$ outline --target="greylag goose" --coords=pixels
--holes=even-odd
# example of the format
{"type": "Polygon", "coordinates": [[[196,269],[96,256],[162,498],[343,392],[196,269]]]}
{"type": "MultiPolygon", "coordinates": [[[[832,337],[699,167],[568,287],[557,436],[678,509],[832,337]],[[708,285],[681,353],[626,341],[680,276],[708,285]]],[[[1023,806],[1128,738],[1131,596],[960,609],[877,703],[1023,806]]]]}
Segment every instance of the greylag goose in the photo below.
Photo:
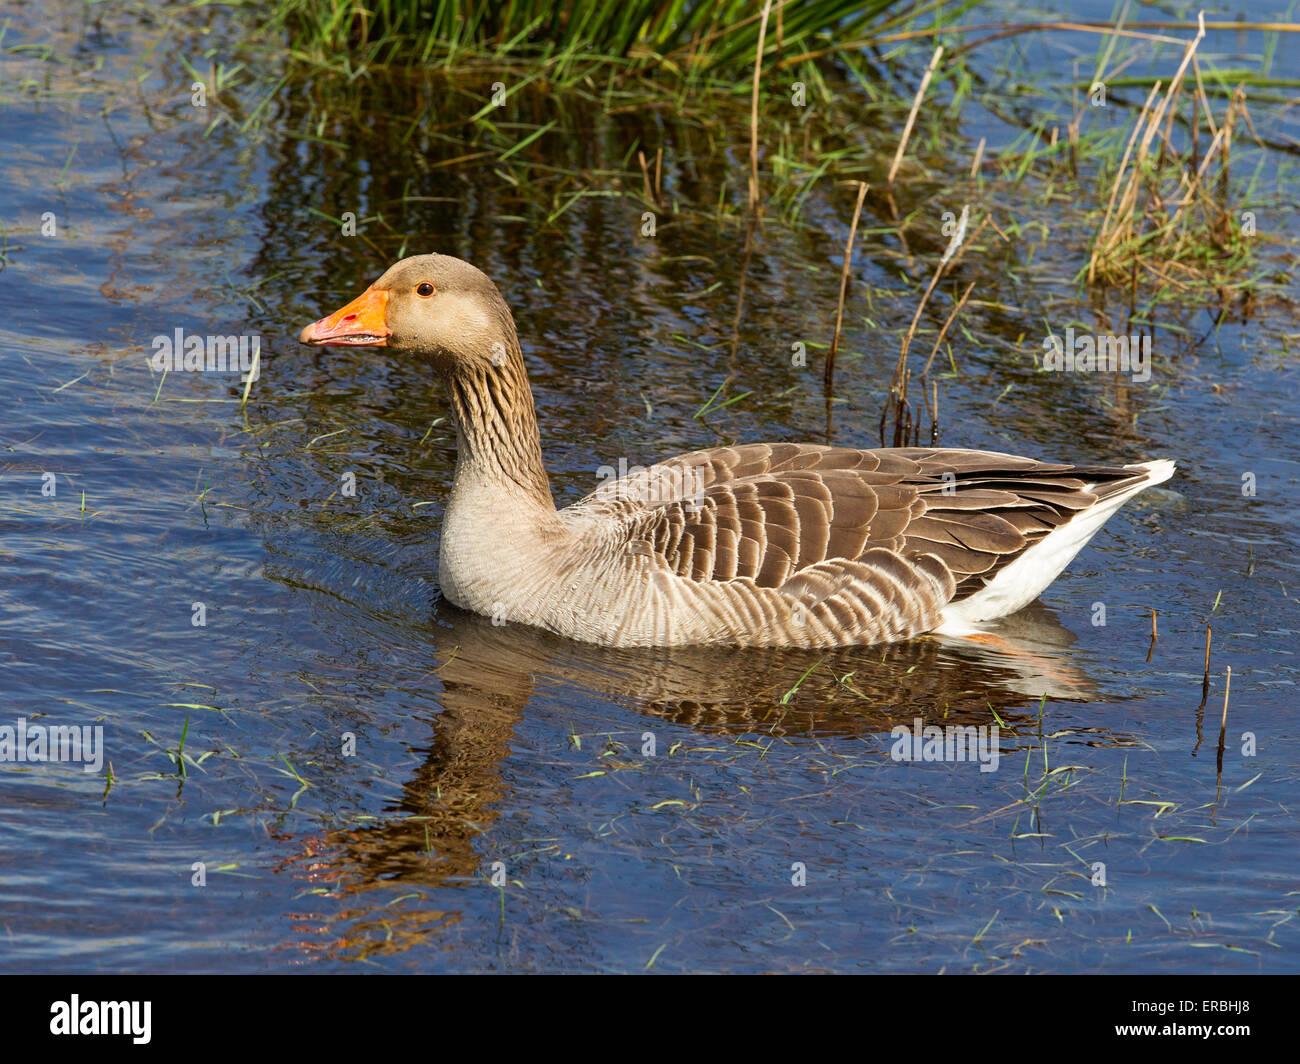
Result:
{"type": "Polygon", "coordinates": [[[982,623],[1013,613],[1038,597],[1109,517],[1133,494],[1168,479],[1176,468],[1169,459],[1118,466],[1075,466],[986,451],[919,448],[860,449],[789,443],[757,443],[695,451],[603,484],[580,501],[557,511],[543,462],[533,399],[511,312],[488,276],[455,257],[431,254],[401,259],[354,301],[302,329],[300,340],[311,345],[387,346],[425,360],[447,386],[457,434],[457,463],[441,532],[439,580],[444,598],[466,610],[607,646],[726,645],[824,647],[897,641],[929,632],[969,635],[982,623]]]}

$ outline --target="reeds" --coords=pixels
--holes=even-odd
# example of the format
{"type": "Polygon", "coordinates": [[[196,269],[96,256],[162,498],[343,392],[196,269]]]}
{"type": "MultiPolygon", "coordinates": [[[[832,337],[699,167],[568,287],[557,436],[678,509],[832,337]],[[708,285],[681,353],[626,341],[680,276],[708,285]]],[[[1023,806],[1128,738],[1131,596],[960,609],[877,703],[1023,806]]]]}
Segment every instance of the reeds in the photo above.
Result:
{"type": "Polygon", "coordinates": [[[351,70],[378,63],[408,62],[460,64],[483,59],[553,59],[558,80],[580,81],[592,64],[618,63],[634,71],[698,72],[705,70],[720,77],[738,74],[753,61],[761,38],[774,56],[785,50],[816,50],[820,56],[863,46],[876,24],[891,25],[928,5],[925,0],[799,0],[771,0],[766,7],[775,9],[777,33],[768,37],[766,15],[749,0],[576,0],[515,0],[508,4],[485,4],[462,0],[389,0],[375,5],[351,0],[279,0],[273,19],[289,31],[292,54],[326,66],[348,65],[351,70]]]}
{"type": "Polygon", "coordinates": [[[1162,82],[1155,82],[1138,115],[1121,158],[1093,244],[1087,271],[1088,282],[1111,285],[1135,284],[1139,275],[1176,287],[1216,277],[1240,263],[1244,247],[1243,230],[1236,223],[1228,201],[1231,145],[1238,122],[1249,122],[1243,89],[1237,87],[1221,125],[1215,123],[1201,79],[1195,53],[1206,31],[1202,17],[1195,37],[1188,43],[1179,67],[1162,93],[1162,82]],[[1176,117],[1183,104],[1189,69],[1196,85],[1187,98],[1189,114],[1184,137],[1175,136],[1176,117]],[[1209,128],[1210,144],[1201,152],[1201,122],[1209,128]]]}

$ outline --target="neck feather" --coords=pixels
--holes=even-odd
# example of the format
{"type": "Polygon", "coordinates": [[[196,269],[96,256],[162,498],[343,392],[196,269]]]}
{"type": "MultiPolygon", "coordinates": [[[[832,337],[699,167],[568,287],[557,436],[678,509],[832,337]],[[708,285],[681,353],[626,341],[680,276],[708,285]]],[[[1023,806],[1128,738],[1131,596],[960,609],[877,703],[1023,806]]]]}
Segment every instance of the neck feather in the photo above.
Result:
{"type": "Polygon", "coordinates": [[[509,335],[503,365],[468,367],[447,378],[449,391],[455,414],[458,436],[457,479],[466,476],[498,482],[506,490],[518,489],[526,497],[532,496],[542,507],[555,510],[543,461],[532,393],[516,339],[509,335]]]}

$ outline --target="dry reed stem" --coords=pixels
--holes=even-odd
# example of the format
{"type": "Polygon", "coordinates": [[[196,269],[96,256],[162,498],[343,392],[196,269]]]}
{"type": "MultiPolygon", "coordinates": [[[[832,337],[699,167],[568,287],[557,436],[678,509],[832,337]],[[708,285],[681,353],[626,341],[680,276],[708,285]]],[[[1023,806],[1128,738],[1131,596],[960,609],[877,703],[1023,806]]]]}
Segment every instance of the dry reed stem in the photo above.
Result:
{"type": "MultiPolygon", "coordinates": [[[[900,354],[891,382],[889,394],[881,414],[879,431],[883,447],[885,425],[891,409],[895,412],[894,446],[898,446],[911,428],[910,405],[907,398],[911,375],[906,365],[908,353],[922,314],[933,292],[946,269],[960,258],[969,244],[974,242],[989,220],[986,215],[968,239],[964,237],[969,208],[968,204],[963,210],[963,219],[947,248],[917,308],[901,345],[900,354]],[[906,424],[900,421],[906,414],[906,424]]],[[[919,434],[919,422],[916,427],[919,434]]]]}
{"type": "Polygon", "coordinates": [[[851,253],[868,185],[859,181],[858,194],[843,257],[835,328],[824,371],[824,389],[828,397],[832,389],[835,363],[841,334],[842,318],[846,297],[851,261],[851,253]]]}
{"type": "Polygon", "coordinates": [[[937,446],[939,439],[938,394],[937,381],[931,382],[933,396],[930,407],[931,421],[931,433],[930,446],[937,446]]]}
{"type": "Polygon", "coordinates": [[[965,291],[953,307],[940,330],[933,345],[928,359],[923,370],[923,379],[928,378],[929,371],[940,346],[954,320],[964,306],[975,286],[976,282],[972,281],[967,287],[965,291]]]}
{"type": "Polygon", "coordinates": [[[751,97],[751,124],[749,206],[751,214],[756,214],[759,202],[758,171],[758,105],[763,53],[768,20],[773,0],[765,0],[757,46],[751,97]]]}
{"type": "Polygon", "coordinates": [[[1211,136],[1216,135],[1217,131],[1208,99],[1205,91],[1197,57],[1193,56],[1193,71],[1202,113],[1204,113],[1211,136]]]}
{"type": "Polygon", "coordinates": [[[638,150],[637,154],[639,163],[643,173],[644,188],[646,201],[657,205],[657,201],[653,194],[647,163],[643,151],[638,150]]]}
{"type": "Polygon", "coordinates": [[[1202,696],[1198,708],[1197,724],[1198,732],[1198,747],[1200,740],[1201,716],[1207,703],[1210,686],[1209,664],[1210,660],[1210,626],[1206,624],[1206,644],[1205,667],[1202,684],[1202,696]]]}
{"type": "Polygon", "coordinates": [[[935,50],[918,89],[886,181],[886,187],[891,189],[908,143],[923,99],[938,63],[944,52],[944,48],[941,44],[935,50]]]}
{"type": "MultiPolygon", "coordinates": [[[[919,323],[919,319],[942,275],[948,266],[958,258],[966,245],[965,234],[965,225],[963,224],[950,242],[917,307],[902,344],[896,374],[898,375],[906,361],[911,342],[919,323]]],[[[985,219],[971,237],[972,241],[987,223],[985,219]]],[[[968,216],[968,206],[963,209],[963,215],[968,216]]]]}
{"type": "Polygon", "coordinates": [[[1231,666],[1226,666],[1225,691],[1221,722],[1221,727],[1218,746],[1221,755],[1224,748],[1226,732],[1226,722],[1228,711],[1231,677],[1231,666]]]}

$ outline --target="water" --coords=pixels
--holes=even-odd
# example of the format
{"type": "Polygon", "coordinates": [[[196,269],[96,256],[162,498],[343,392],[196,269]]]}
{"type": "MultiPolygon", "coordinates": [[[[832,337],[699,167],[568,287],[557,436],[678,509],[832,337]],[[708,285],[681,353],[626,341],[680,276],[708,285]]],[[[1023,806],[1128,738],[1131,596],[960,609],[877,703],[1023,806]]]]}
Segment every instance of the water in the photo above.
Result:
{"type": "MultiPolygon", "coordinates": [[[[0,723],[101,725],[113,780],[70,764],[7,764],[0,776],[0,962],[7,971],[421,970],[426,971],[1296,971],[1300,714],[1297,707],[1296,434],[1300,392],[1290,307],[1270,300],[1216,328],[1204,309],[1159,310],[1155,374],[1148,384],[1035,370],[1043,322],[1080,321],[1070,199],[1031,184],[990,188],[988,199],[1053,233],[971,255],[958,282],[979,281],[941,389],[943,442],[1084,462],[1176,457],[1178,477],[1125,508],[996,648],[928,641],[824,655],[732,650],[608,651],[483,621],[442,603],[436,581],[437,530],[455,456],[443,402],[423,368],[387,350],[306,349],[295,342],[300,326],[350,299],[402,252],[437,250],[468,257],[495,278],[518,318],[557,499],[570,502],[596,485],[596,469],[738,440],[826,438],[820,359],[832,325],[852,192],[822,182],[808,197],[800,230],[770,220],[746,256],[743,227],[708,217],[721,183],[744,198],[744,148],[712,151],[699,125],[634,108],[611,117],[572,101],[526,94],[495,131],[465,124],[483,100],[475,79],[290,85],[242,130],[280,76],[270,69],[198,112],[174,55],[240,57],[238,28],[205,11],[162,25],[124,8],[12,7],[0,70],[5,266],[0,275],[0,391],[6,402],[0,470],[0,723]],[[175,331],[260,336],[263,370],[244,409],[238,374],[151,373],[152,338],[175,331]],[[1002,727],[1000,765],[891,761],[891,729],[914,721],[1002,727]],[[665,189],[702,213],[662,211],[655,239],[641,238],[639,201],[573,193],[639,185],[620,165],[636,139],[665,146],[665,189]],[[555,117],[558,130],[498,166],[453,159],[499,150],[555,117]],[[1224,665],[1233,668],[1228,744],[1216,764],[1224,665]],[[1205,621],[1214,624],[1214,682],[1200,710],[1205,621]],[[693,416],[732,373],[732,406],[693,416]],[[313,211],[361,220],[356,239],[313,211]],[[808,369],[791,366],[790,344],[809,342],[808,369]],[[58,61],[14,45],[48,41],[58,61]],[[576,167],[619,173],[576,180],[576,167]]],[[[917,297],[898,275],[927,278],[941,240],[902,249],[873,203],[864,216],[837,377],[834,442],[874,446],[882,394],[917,297]]],[[[964,173],[979,135],[1000,149],[1017,133],[974,103],[930,150],[905,208],[964,173]]],[[[1028,70],[1060,63],[1093,45],[1022,40],[1028,70]]],[[[863,132],[873,178],[888,165],[896,130],[863,132]]],[[[1286,109],[1260,102],[1251,111],[1262,132],[1294,137],[1286,109]]],[[[1272,233],[1295,240],[1293,217],[1264,208],[1272,233]]],[[[1294,258],[1283,244],[1264,259],[1283,275],[1294,258]]],[[[952,299],[926,317],[926,350],[952,299]]]]}

